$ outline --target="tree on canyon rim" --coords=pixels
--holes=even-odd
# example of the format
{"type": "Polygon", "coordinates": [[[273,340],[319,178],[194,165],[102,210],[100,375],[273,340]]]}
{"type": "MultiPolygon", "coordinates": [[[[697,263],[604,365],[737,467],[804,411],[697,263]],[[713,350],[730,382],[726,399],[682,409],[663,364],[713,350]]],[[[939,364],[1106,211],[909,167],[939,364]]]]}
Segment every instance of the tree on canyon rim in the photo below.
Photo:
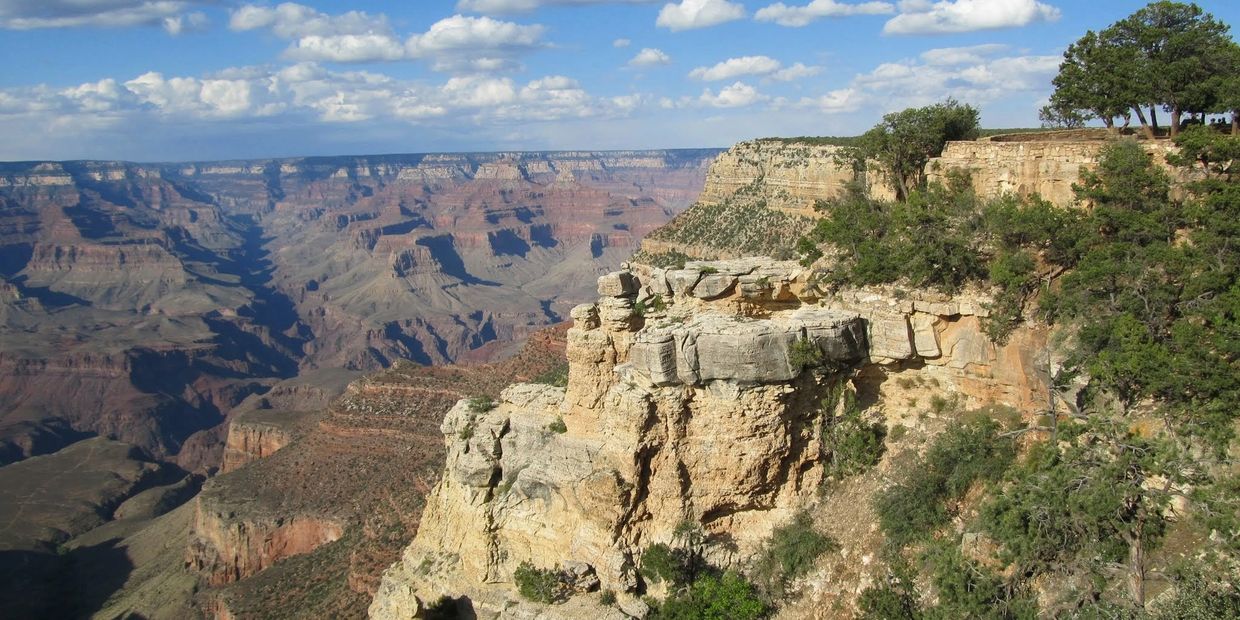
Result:
{"type": "Polygon", "coordinates": [[[1045,124],[1077,126],[1087,119],[1099,119],[1109,129],[1116,130],[1117,117],[1126,127],[1134,113],[1146,138],[1154,138],[1158,130],[1157,107],[1170,113],[1170,136],[1178,135],[1184,114],[1232,113],[1232,133],[1240,133],[1240,48],[1229,35],[1229,27],[1195,5],[1164,0],[1150,4],[1097,33],[1090,31],[1069,47],[1053,83],[1056,89],[1040,114],[1045,124]]]}

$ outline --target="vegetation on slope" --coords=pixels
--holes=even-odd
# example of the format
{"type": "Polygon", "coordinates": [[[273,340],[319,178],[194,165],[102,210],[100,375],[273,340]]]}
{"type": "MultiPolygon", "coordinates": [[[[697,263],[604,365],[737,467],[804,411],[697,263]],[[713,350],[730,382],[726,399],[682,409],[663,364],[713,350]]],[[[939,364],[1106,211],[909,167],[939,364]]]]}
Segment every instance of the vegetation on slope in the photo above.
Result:
{"type": "MultiPolygon", "coordinates": [[[[694,248],[708,248],[721,255],[763,255],[787,258],[793,257],[796,239],[812,227],[812,219],[770,209],[765,200],[753,198],[751,188],[743,188],[720,204],[698,204],[674,218],[671,222],[648,235],[649,240],[675,243],[690,251],[694,248]]],[[[715,258],[715,256],[696,256],[693,258],[715,258]]]]}

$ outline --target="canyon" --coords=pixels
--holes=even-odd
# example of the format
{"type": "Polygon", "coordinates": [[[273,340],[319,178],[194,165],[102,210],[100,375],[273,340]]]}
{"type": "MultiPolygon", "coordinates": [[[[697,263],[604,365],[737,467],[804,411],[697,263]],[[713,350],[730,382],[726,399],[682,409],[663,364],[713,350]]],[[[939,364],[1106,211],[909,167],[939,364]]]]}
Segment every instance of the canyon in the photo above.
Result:
{"type": "MultiPolygon", "coordinates": [[[[95,161],[0,163],[0,465],[23,473],[37,491],[14,488],[9,506],[16,510],[3,549],[5,571],[31,565],[71,583],[68,565],[100,568],[119,576],[129,561],[117,551],[98,536],[139,537],[148,555],[177,568],[176,588],[196,579],[150,544],[156,530],[195,532],[202,554],[195,565],[207,573],[232,574],[209,582],[234,581],[294,552],[309,550],[337,537],[347,518],[277,520],[287,543],[263,543],[265,522],[238,526],[213,520],[211,485],[196,504],[167,511],[196,494],[205,477],[272,456],[307,428],[337,429],[344,445],[366,445],[382,435],[395,442],[403,430],[333,425],[316,421],[353,380],[401,362],[414,365],[481,364],[512,356],[523,342],[590,295],[596,278],[629,256],[642,236],[688,206],[702,187],[707,165],[719,150],[391,155],[163,164],[95,161]],[[74,449],[107,440],[119,446],[83,461],[102,474],[133,482],[90,493],[75,486],[44,502],[74,449]],[[70,526],[29,529],[25,519],[43,519],[60,502],[79,507],[63,513],[70,526]],[[253,559],[235,560],[213,548],[254,540],[253,559]],[[129,501],[157,496],[145,511],[121,510],[129,501]],[[216,522],[224,534],[206,534],[216,522]]],[[[29,602],[72,613],[78,599],[40,590],[29,602]]],[[[174,554],[184,557],[186,534],[181,533],[174,554]]],[[[82,606],[99,607],[92,593],[82,606]]]]}
{"type": "MultiPolygon", "coordinates": [[[[38,539],[23,559],[47,563],[48,540],[75,562],[66,582],[87,584],[118,563],[128,567],[86,593],[79,604],[107,617],[408,617],[444,603],[485,617],[643,617],[636,560],[649,545],[671,541],[686,521],[702,528],[712,562],[729,567],[747,563],[770,533],[819,496],[830,454],[821,403],[842,394],[865,405],[866,415],[915,438],[936,434],[948,416],[925,413],[932,394],[957,409],[1018,417],[1042,406],[1047,375],[1060,361],[1044,327],[1026,324],[1000,346],[985,336],[989,292],[971,289],[952,295],[893,287],[822,289],[820,269],[788,260],[792,242],[814,222],[816,202],[838,194],[852,177],[834,158],[838,148],[761,139],[718,152],[514,154],[370,158],[196,164],[159,168],[104,163],[78,178],[49,164],[27,164],[2,190],[80,204],[56,191],[85,195],[103,235],[89,237],[71,209],[37,217],[3,193],[7,255],[26,262],[4,273],[5,319],[18,347],[4,352],[10,398],[5,456],[20,466],[90,435],[116,433],[156,470],[98,503],[96,524],[38,539]],[[575,574],[580,593],[559,606],[533,604],[517,595],[512,574],[521,563],[575,574]],[[88,328],[58,328],[57,356],[37,357],[43,328],[110,308],[88,328]],[[133,210],[97,189],[120,178],[158,209],[133,210]],[[42,416],[56,393],[85,395],[93,410],[42,416]],[[66,239],[45,250],[32,240],[52,228],[66,239]],[[120,244],[120,232],[152,241],[120,244]],[[141,339],[167,336],[162,348],[141,339]],[[112,268],[132,264],[132,278],[112,268]]],[[[1065,146],[953,143],[927,169],[934,179],[950,168],[967,169],[978,193],[1043,192],[1062,204],[1064,183],[1095,162],[1101,142],[1085,140],[1065,146]]],[[[846,543],[840,557],[808,591],[800,617],[854,607],[860,589],[880,578],[865,562],[879,550],[867,499],[920,439],[889,444],[875,473],[838,488],[833,513],[817,524],[846,543]]],[[[125,459],[108,467],[138,472],[125,459]]]]}

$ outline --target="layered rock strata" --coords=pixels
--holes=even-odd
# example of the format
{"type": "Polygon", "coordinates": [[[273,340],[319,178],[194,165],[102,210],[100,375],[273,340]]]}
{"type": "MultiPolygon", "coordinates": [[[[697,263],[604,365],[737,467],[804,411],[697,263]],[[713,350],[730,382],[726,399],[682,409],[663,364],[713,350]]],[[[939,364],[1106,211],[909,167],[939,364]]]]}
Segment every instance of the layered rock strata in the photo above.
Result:
{"type": "Polygon", "coordinates": [[[526,608],[512,586],[513,572],[522,561],[544,568],[589,565],[603,588],[621,593],[621,608],[631,615],[642,615],[636,566],[643,548],[671,540],[679,523],[698,523],[709,540],[729,540],[732,551],[715,551],[712,560],[723,565],[743,564],[772,529],[815,496],[831,451],[824,439],[821,403],[829,391],[841,386],[880,399],[888,375],[934,368],[940,389],[968,401],[1018,404],[1039,390],[1029,364],[1004,368],[1011,352],[984,341],[977,320],[984,311],[981,297],[950,299],[871,290],[831,296],[814,285],[814,273],[791,262],[746,259],[689,264],[683,269],[664,270],[638,266],[599,279],[600,300],[574,308],[568,338],[569,380],[566,388],[524,384],[511,385],[492,408],[462,400],[446,416],[441,427],[448,450],[444,475],[429,497],[417,537],[386,574],[369,612],[376,618],[408,617],[427,602],[464,596],[479,616],[575,617],[592,598],[584,595],[563,606],[526,608]]]}
{"type": "Polygon", "coordinates": [[[799,215],[813,216],[816,201],[840,194],[855,180],[860,180],[870,194],[878,198],[892,199],[894,195],[881,175],[874,173],[857,177],[850,163],[841,158],[843,147],[790,140],[768,140],[741,141],[714,160],[707,174],[707,182],[699,201],[708,204],[719,203],[740,192],[749,191],[758,197],[766,199],[772,208],[799,215]]]}
{"type": "MultiPolygon", "coordinates": [[[[1079,182],[1083,171],[1094,168],[1107,141],[1096,139],[1067,141],[1029,140],[1012,141],[996,140],[960,141],[947,143],[940,157],[932,159],[925,170],[930,181],[943,181],[950,170],[967,171],[976,190],[982,197],[994,197],[1008,193],[1026,196],[1037,194],[1046,200],[1062,206],[1071,205],[1076,199],[1071,185],[1079,182]]],[[[1175,169],[1166,163],[1166,155],[1176,150],[1174,145],[1164,141],[1143,141],[1142,145],[1156,163],[1174,174],[1175,169]]]]}

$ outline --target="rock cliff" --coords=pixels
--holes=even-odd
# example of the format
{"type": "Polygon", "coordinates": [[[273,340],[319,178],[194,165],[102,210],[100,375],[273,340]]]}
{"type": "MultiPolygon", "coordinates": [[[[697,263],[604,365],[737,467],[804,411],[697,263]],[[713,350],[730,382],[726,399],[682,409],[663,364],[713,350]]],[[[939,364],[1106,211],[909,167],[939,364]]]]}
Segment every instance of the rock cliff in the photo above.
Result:
{"type": "MultiPolygon", "coordinates": [[[[1101,151],[1107,143],[1105,139],[1075,139],[1047,140],[1045,134],[1015,135],[972,141],[949,142],[940,157],[932,159],[927,166],[927,177],[932,181],[944,179],[949,170],[967,171],[978,194],[985,197],[993,197],[1008,193],[1023,195],[1039,194],[1043,199],[1059,205],[1072,205],[1075,199],[1071,184],[1079,183],[1081,172],[1097,165],[1101,151]]],[[[1154,160],[1174,175],[1179,170],[1166,163],[1165,156],[1176,148],[1165,141],[1145,142],[1141,143],[1154,160]]]]}
{"type": "Polygon", "coordinates": [[[520,600],[512,585],[514,569],[524,561],[542,568],[565,567],[597,577],[600,588],[621,593],[621,610],[641,616],[636,565],[643,548],[671,540],[678,525],[686,521],[700,525],[707,538],[731,542],[713,561],[722,565],[743,565],[771,530],[816,496],[829,454],[820,402],[834,389],[852,390],[884,416],[917,426],[906,396],[928,380],[939,384],[935,391],[970,403],[1019,405],[1036,399],[1041,387],[1030,346],[1041,336],[1024,331],[1003,348],[988,342],[977,324],[986,299],[976,294],[954,298],[890,290],[865,290],[829,296],[814,285],[814,273],[794,263],[755,259],[689,263],[682,269],[663,270],[640,265],[599,278],[599,301],[574,308],[568,338],[569,381],[566,388],[524,384],[509,386],[495,404],[462,400],[445,416],[441,429],[448,449],[444,474],[430,495],[416,539],[386,574],[369,612],[373,618],[407,618],[421,606],[445,596],[467,601],[479,616],[578,617],[594,598],[583,596],[564,606],[540,606],[520,600]]]}

